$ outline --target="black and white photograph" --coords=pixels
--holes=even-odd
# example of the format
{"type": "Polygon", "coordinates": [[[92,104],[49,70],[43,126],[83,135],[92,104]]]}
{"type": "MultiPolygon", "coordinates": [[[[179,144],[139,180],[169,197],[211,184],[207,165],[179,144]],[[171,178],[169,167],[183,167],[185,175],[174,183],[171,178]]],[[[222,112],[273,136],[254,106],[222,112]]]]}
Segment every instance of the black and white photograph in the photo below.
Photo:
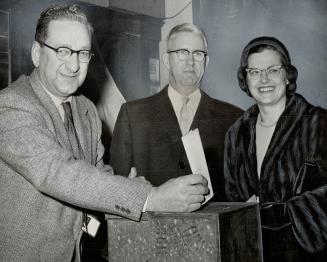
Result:
{"type": "Polygon", "coordinates": [[[327,257],[327,0],[321,0],[4,0],[0,0],[0,261],[7,262],[301,262],[324,262],[327,257]]]}

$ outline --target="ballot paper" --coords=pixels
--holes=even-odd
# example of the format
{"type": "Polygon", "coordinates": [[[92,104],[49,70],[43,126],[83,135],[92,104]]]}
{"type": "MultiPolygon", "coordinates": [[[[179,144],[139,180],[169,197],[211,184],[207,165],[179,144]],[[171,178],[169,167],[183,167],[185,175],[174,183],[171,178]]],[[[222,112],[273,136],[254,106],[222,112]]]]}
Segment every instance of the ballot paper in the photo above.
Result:
{"type": "Polygon", "coordinates": [[[193,174],[201,174],[207,179],[210,192],[209,194],[205,196],[205,201],[201,204],[204,204],[212,198],[214,194],[213,193],[212,186],[205,156],[198,128],[194,130],[191,130],[183,136],[182,135],[182,140],[186,153],[191,169],[193,174]]]}
{"type": "Polygon", "coordinates": [[[253,203],[251,202],[259,203],[260,201],[259,202],[259,197],[255,196],[257,195],[253,195],[245,202],[249,202],[253,203]]]}

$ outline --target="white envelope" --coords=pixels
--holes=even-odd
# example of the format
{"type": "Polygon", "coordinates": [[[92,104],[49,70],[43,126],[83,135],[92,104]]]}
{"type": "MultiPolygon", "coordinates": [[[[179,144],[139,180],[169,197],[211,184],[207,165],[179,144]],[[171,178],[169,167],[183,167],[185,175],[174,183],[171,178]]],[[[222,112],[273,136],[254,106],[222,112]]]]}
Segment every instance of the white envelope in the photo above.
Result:
{"type": "Polygon", "coordinates": [[[193,174],[200,174],[204,176],[208,181],[208,187],[210,191],[210,193],[209,194],[205,196],[205,201],[201,204],[204,204],[212,198],[214,194],[213,193],[212,186],[205,156],[198,128],[194,130],[191,130],[182,137],[182,141],[184,146],[189,163],[193,174]]]}

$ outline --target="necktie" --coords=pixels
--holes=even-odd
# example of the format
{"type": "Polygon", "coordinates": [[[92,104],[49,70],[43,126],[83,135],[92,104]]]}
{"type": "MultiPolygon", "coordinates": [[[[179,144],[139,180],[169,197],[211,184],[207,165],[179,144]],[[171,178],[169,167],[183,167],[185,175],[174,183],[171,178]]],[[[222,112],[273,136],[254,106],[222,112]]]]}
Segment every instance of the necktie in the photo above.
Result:
{"type": "MultiPolygon", "coordinates": [[[[64,102],[62,104],[65,114],[64,121],[64,125],[68,135],[70,145],[75,159],[85,159],[85,157],[79,140],[77,132],[74,125],[72,111],[70,102],[64,102]]],[[[83,213],[83,223],[82,228],[84,227],[87,233],[87,214],[84,210],[83,213]]],[[[81,239],[80,242],[79,246],[79,250],[75,252],[79,252],[81,257],[82,257],[83,253],[83,239],[81,239]]]]}
{"type": "Polygon", "coordinates": [[[67,132],[71,148],[75,159],[85,159],[83,151],[74,125],[72,111],[70,102],[65,102],[63,103],[62,103],[65,114],[64,123],[65,128],[67,132]]]}
{"type": "Polygon", "coordinates": [[[185,135],[189,130],[193,120],[192,113],[191,109],[190,111],[190,107],[188,104],[190,100],[188,97],[183,97],[183,103],[180,112],[180,128],[182,132],[182,135],[185,135]]]}

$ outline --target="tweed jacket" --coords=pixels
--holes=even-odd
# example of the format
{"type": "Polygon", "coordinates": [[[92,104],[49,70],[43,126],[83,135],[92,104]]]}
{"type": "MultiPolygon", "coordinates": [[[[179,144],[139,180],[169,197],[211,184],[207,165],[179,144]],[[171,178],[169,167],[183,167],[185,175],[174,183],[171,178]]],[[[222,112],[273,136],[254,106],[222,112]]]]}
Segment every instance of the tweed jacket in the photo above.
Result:
{"type": "MultiPolygon", "coordinates": [[[[256,105],[250,108],[230,129],[226,135],[225,154],[225,168],[226,190],[228,199],[232,201],[247,201],[253,194],[257,195],[262,203],[268,202],[279,205],[284,203],[287,210],[286,216],[291,223],[291,233],[301,247],[309,252],[320,252],[327,248],[327,152],[327,111],[323,108],[312,106],[300,94],[295,94],[288,97],[285,110],[278,121],[262,164],[260,179],[257,173],[255,133],[256,122],[259,111],[256,105]]],[[[277,220],[282,218],[277,216],[277,220]]],[[[271,241],[276,242],[276,238],[271,241]]]]}
{"type": "Polygon", "coordinates": [[[116,214],[135,220],[139,219],[145,201],[150,190],[150,186],[138,181],[119,176],[113,175],[111,167],[102,164],[103,147],[100,139],[101,133],[101,124],[94,105],[86,98],[82,96],[74,96],[72,100],[72,107],[74,122],[85,156],[86,160],[75,160],[70,149],[68,138],[63,122],[55,105],[42,86],[35,69],[31,76],[22,76],[9,87],[0,92],[0,224],[0,261],[55,261],[66,262],[71,261],[75,245],[77,245],[81,235],[82,211],[84,209],[116,214]]]}
{"type": "MultiPolygon", "coordinates": [[[[191,170],[187,158],[181,139],[182,135],[174,109],[168,96],[167,87],[158,93],[150,97],[135,101],[130,102],[123,104],[118,117],[113,134],[110,157],[110,162],[116,172],[126,176],[131,166],[135,166],[139,174],[143,176],[154,185],[158,186],[170,179],[185,175],[191,174],[191,170]]],[[[224,136],[227,130],[231,125],[241,114],[242,110],[227,103],[219,101],[209,97],[205,92],[201,91],[201,99],[192,124],[191,129],[198,128],[200,133],[215,195],[212,201],[220,201],[225,200],[224,188],[223,169],[224,136]]]]}

